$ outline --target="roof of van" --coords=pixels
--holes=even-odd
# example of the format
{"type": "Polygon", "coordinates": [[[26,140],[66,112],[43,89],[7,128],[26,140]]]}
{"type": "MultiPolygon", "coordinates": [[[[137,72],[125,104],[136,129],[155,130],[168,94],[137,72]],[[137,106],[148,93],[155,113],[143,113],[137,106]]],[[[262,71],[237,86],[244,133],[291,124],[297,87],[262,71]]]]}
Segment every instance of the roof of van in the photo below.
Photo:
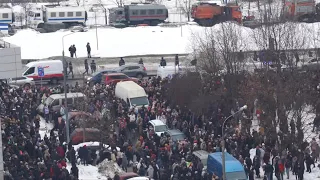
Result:
{"type": "MultiPolygon", "coordinates": [[[[244,169],[242,165],[236,158],[229,154],[230,153],[225,152],[225,160],[226,168],[226,172],[233,172],[244,171],[244,169]]],[[[219,162],[221,165],[222,163],[222,152],[217,152],[209,154],[209,158],[212,158],[219,162]]]]}
{"type": "Polygon", "coordinates": [[[86,10],[82,7],[83,8],[79,7],[46,7],[46,11],[49,12],[75,12],[80,11],[84,11],[86,10]]]}
{"type": "Polygon", "coordinates": [[[121,89],[129,89],[130,91],[131,92],[127,95],[129,99],[130,98],[146,96],[145,90],[140,86],[136,83],[132,81],[124,81],[122,82],[118,82],[116,86],[116,89],[120,88],[121,89]]]}
{"type": "Polygon", "coordinates": [[[193,154],[194,155],[198,157],[198,158],[202,160],[203,159],[207,159],[209,154],[209,152],[202,150],[197,150],[199,151],[194,151],[193,154]]]}
{"type": "Polygon", "coordinates": [[[12,13],[13,12],[12,9],[8,8],[0,8],[0,13],[12,13]]]}
{"type": "MultiPolygon", "coordinates": [[[[86,96],[82,93],[67,93],[67,97],[83,97],[86,96]]],[[[65,94],[63,93],[59,94],[53,94],[48,97],[50,97],[54,99],[60,99],[65,97],[65,94]]]]}
{"type": "Polygon", "coordinates": [[[148,121],[155,126],[165,125],[163,122],[163,121],[156,119],[148,121]]]}
{"type": "Polygon", "coordinates": [[[35,61],[29,62],[26,66],[30,67],[33,66],[41,64],[45,64],[52,63],[50,64],[55,63],[60,64],[61,63],[62,65],[62,61],[60,60],[45,60],[41,61],[35,61]]]}

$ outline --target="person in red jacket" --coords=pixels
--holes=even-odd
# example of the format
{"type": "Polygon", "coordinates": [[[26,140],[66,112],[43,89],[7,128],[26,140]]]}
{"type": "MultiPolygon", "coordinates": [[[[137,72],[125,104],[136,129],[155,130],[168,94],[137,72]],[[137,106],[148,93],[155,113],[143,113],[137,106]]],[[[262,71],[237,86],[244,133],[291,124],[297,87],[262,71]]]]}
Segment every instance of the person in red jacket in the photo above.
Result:
{"type": "Polygon", "coordinates": [[[56,150],[58,154],[61,159],[65,157],[65,153],[63,147],[62,146],[58,146],[56,149],[56,150]]]}
{"type": "Polygon", "coordinates": [[[278,164],[279,168],[280,178],[283,179],[284,169],[284,164],[282,160],[279,160],[278,164]]]}

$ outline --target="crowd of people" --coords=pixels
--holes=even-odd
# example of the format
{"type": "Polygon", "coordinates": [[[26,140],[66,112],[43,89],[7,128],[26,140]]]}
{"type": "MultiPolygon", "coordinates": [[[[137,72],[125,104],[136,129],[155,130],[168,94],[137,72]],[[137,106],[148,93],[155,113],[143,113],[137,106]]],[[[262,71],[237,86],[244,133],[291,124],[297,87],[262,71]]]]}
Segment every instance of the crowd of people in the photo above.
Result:
{"type": "MultiPolygon", "coordinates": [[[[204,167],[206,163],[193,157],[192,153],[197,150],[204,150],[210,153],[215,152],[221,152],[222,142],[221,130],[224,118],[230,114],[222,106],[215,109],[211,117],[196,116],[191,112],[173,104],[166,97],[166,84],[170,83],[170,79],[161,79],[155,77],[139,80],[139,85],[143,87],[148,95],[149,106],[138,109],[130,106],[114,96],[115,84],[104,86],[98,84],[91,87],[87,85],[81,86],[77,83],[74,87],[68,85],[66,91],[71,92],[81,91],[88,96],[88,113],[94,114],[96,110],[102,112],[104,108],[109,110],[110,116],[115,122],[110,130],[114,135],[109,137],[106,141],[112,148],[110,160],[116,162],[124,171],[128,171],[128,166],[132,166],[133,171],[142,176],[147,176],[156,180],[179,180],[183,179],[194,180],[219,179],[216,174],[208,174],[204,167]],[[185,134],[186,140],[178,142],[163,134],[159,136],[148,127],[148,121],[158,119],[165,123],[170,129],[178,129],[185,134]],[[114,147],[120,147],[119,151],[114,147]]],[[[63,108],[58,112],[53,112],[49,109],[44,110],[43,114],[48,114],[45,118],[48,122],[53,121],[54,129],[46,129],[40,126],[42,121],[36,106],[44,102],[43,98],[53,93],[63,93],[64,89],[60,86],[53,89],[36,87],[14,88],[3,84],[0,86],[4,169],[6,180],[41,180],[45,179],[60,180],[71,180],[79,178],[78,162],[76,158],[81,158],[81,163],[87,165],[101,163],[101,158],[97,161],[98,156],[93,152],[88,150],[86,146],[80,148],[77,154],[71,143],[67,144],[64,128],[65,122],[58,122],[59,117],[64,114],[63,108]],[[40,133],[45,131],[49,133],[40,133]]],[[[297,180],[302,180],[305,172],[311,172],[319,156],[319,146],[316,139],[304,143],[299,147],[291,145],[281,151],[276,144],[277,136],[265,136],[262,131],[243,132],[239,129],[237,120],[231,120],[226,126],[225,146],[227,151],[239,160],[243,165],[249,180],[259,177],[270,180],[275,176],[279,180],[283,180],[293,174],[297,180]],[[253,160],[250,156],[253,148],[255,149],[253,160]],[[260,172],[261,167],[264,172],[260,172]]],[[[215,84],[205,84],[208,89],[215,84]]],[[[117,174],[114,179],[120,179],[117,174]]],[[[221,80],[218,84],[224,84],[221,80]]]]}

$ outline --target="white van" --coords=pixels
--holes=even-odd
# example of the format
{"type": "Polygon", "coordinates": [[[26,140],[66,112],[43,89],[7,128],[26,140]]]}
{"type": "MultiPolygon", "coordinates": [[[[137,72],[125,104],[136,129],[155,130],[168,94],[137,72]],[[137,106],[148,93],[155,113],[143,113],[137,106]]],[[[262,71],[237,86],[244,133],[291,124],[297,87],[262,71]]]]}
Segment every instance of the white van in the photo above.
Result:
{"type": "Polygon", "coordinates": [[[54,84],[58,83],[58,81],[63,79],[64,75],[63,70],[63,64],[61,60],[45,60],[43,61],[37,61],[31,62],[26,65],[24,70],[22,76],[24,76],[32,78],[36,81],[41,79],[41,78],[38,74],[38,69],[39,67],[43,67],[44,71],[44,75],[42,78],[42,80],[47,81],[49,81],[54,84]]]}
{"type": "Polygon", "coordinates": [[[149,105],[148,97],[144,89],[136,83],[132,81],[124,81],[122,82],[118,82],[115,88],[115,96],[125,101],[132,107],[134,106],[139,108],[143,106],[148,107],[149,105]]]}
{"type": "MultiPolygon", "coordinates": [[[[50,110],[55,112],[59,112],[62,105],[63,104],[65,103],[65,94],[63,93],[59,94],[53,94],[46,98],[44,102],[45,103],[40,104],[37,109],[39,111],[37,112],[43,113],[44,104],[47,104],[50,110]]],[[[85,102],[85,95],[82,93],[67,93],[67,103],[68,107],[72,107],[73,105],[77,103],[81,103],[85,102]]]]}

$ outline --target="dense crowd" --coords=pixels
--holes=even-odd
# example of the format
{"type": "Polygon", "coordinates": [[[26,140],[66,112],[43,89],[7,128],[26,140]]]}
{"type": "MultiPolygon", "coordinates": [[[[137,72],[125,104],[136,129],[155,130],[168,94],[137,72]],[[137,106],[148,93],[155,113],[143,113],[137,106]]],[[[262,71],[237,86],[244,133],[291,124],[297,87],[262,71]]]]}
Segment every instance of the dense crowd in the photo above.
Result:
{"type": "MultiPolygon", "coordinates": [[[[81,91],[88,96],[88,113],[93,114],[108,109],[111,117],[116,121],[110,130],[115,133],[105,141],[111,146],[111,154],[108,158],[117,163],[126,172],[131,165],[133,171],[142,176],[147,176],[156,180],[166,180],[171,179],[175,180],[186,179],[190,180],[219,179],[217,175],[210,175],[206,172],[204,162],[192,157],[192,153],[197,150],[204,150],[208,152],[220,152],[222,141],[221,131],[224,118],[232,113],[226,111],[223,106],[217,108],[211,117],[196,116],[191,112],[174,105],[164,96],[166,84],[170,83],[170,79],[150,78],[141,80],[139,84],[144,88],[148,96],[150,107],[131,108],[123,101],[114,96],[115,85],[102,86],[98,85],[81,87],[78,83],[74,87],[68,86],[66,91],[71,92],[81,91]],[[148,127],[147,122],[154,119],[158,119],[165,123],[171,129],[179,129],[187,136],[183,142],[174,141],[163,134],[159,137],[148,127]],[[118,152],[115,147],[121,148],[118,152]]],[[[3,143],[3,155],[6,180],[41,180],[45,179],[60,180],[70,180],[79,178],[78,162],[77,158],[81,158],[81,163],[86,165],[91,164],[95,165],[101,161],[103,155],[91,151],[85,146],[79,148],[78,152],[69,144],[65,143],[66,139],[64,128],[65,121],[59,122],[59,117],[65,114],[63,105],[59,112],[52,112],[44,106],[43,114],[49,124],[51,120],[54,125],[53,129],[42,129],[40,117],[37,110],[37,106],[44,102],[43,99],[53,93],[63,93],[64,89],[60,86],[53,89],[35,87],[27,88],[12,88],[2,83],[0,88],[1,98],[2,135],[3,143]],[[47,131],[49,135],[41,132],[47,131]]],[[[281,152],[276,144],[277,136],[265,136],[263,132],[254,130],[250,133],[250,127],[245,133],[240,130],[237,118],[227,122],[225,141],[226,151],[238,159],[243,165],[249,180],[253,180],[257,177],[263,177],[268,180],[272,180],[274,175],[278,180],[283,180],[286,176],[288,179],[291,174],[295,175],[297,180],[302,180],[305,171],[310,172],[319,156],[319,146],[316,139],[306,142],[299,147],[290,145],[281,152]],[[254,158],[250,159],[251,153],[254,147],[254,158]],[[264,172],[260,172],[261,167],[264,172]]],[[[210,89],[213,84],[207,83],[205,88],[210,89]]],[[[237,111],[241,104],[232,111],[237,111]]],[[[246,126],[251,127],[250,120],[246,126]]],[[[119,179],[118,174],[113,179],[119,179]]],[[[223,85],[223,80],[218,82],[223,85]]]]}

